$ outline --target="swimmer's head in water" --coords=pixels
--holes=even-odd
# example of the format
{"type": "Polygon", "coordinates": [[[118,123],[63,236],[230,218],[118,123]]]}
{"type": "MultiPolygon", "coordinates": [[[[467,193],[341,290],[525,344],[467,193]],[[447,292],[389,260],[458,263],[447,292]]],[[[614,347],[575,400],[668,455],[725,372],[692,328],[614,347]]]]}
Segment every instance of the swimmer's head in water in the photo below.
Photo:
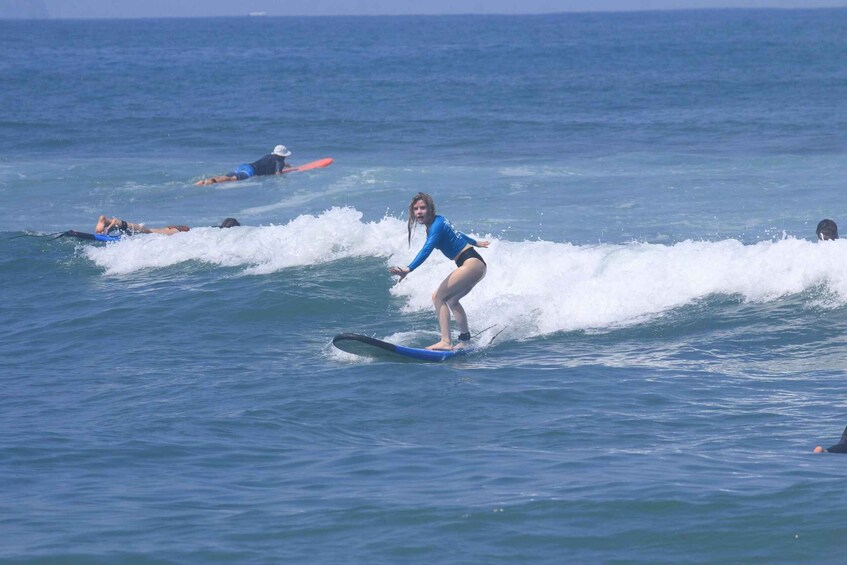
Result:
{"type": "Polygon", "coordinates": [[[816,232],[819,240],[833,240],[838,239],[838,231],[836,223],[830,219],[825,219],[820,221],[817,227],[816,232]]]}
{"type": "Polygon", "coordinates": [[[236,218],[227,218],[220,224],[219,228],[229,228],[239,226],[241,225],[236,218]]]}

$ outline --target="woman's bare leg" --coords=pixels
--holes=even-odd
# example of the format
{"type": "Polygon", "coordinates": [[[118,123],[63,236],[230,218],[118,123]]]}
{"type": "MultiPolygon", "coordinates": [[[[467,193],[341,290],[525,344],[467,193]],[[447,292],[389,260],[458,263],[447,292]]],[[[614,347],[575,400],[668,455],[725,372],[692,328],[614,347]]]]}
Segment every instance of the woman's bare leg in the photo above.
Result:
{"type": "Polygon", "coordinates": [[[467,316],[462,306],[458,301],[467,294],[486,275],[486,265],[478,259],[471,258],[447,277],[433,294],[433,303],[435,307],[440,329],[441,339],[438,343],[431,345],[426,349],[439,350],[452,350],[452,342],[450,334],[450,315],[451,309],[462,333],[468,332],[468,325],[467,316]]]}
{"type": "Polygon", "coordinates": [[[172,235],[179,232],[178,228],[170,227],[164,228],[144,228],[144,233],[153,233],[165,235],[172,235]]]}
{"type": "Polygon", "coordinates": [[[460,334],[469,332],[469,326],[467,316],[465,310],[459,302],[460,297],[449,299],[447,302],[460,334]]]}

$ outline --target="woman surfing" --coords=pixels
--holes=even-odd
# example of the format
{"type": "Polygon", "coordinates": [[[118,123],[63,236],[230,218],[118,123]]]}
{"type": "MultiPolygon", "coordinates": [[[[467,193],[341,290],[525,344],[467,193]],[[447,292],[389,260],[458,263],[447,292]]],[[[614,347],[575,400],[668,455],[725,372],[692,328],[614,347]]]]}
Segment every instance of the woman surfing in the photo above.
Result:
{"type": "Polygon", "coordinates": [[[456,262],[457,268],[441,283],[432,296],[440,328],[441,340],[425,349],[433,350],[453,350],[450,328],[450,317],[451,311],[459,330],[459,347],[470,340],[469,326],[467,316],[459,300],[468,294],[473,288],[486,275],[487,265],[474,247],[488,247],[489,242],[485,240],[477,241],[454,228],[447,219],[436,214],[435,205],[431,196],[425,193],[418,193],[413,198],[409,206],[408,229],[408,240],[410,245],[413,225],[422,224],[426,226],[427,240],[413,261],[407,267],[395,266],[389,268],[389,274],[399,276],[401,281],[412,271],[423,263],[436,248],[450,259],[456,262]]]}

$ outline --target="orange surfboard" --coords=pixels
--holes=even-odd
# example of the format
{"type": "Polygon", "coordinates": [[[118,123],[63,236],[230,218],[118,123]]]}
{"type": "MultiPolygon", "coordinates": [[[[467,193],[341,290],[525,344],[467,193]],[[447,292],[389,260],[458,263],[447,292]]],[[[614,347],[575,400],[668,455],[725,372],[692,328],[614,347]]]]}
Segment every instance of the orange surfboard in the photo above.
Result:
{"type": "Polygon", "coordinates": [[[327,167],[333,162],[333,158],[324,158],[302,165],[285,169],[280,174],[305,171],[313,169],[327,167]]]}

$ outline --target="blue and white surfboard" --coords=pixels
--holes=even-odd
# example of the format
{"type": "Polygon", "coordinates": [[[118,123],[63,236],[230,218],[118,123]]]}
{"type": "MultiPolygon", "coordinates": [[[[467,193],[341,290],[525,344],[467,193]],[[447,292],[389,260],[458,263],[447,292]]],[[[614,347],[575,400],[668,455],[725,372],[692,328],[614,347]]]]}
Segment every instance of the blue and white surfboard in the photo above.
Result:
{"type": "Polygon", "coordinates": [[[356,355],[379,359],[402,358],[422,361],[439,362],[454,358],[467,356],[476,350],[471,347],[466,347],[443,351],[409,347],[388,342],[355,333],[343,333],[333,337],[333,345],[343,351],[356,355]]]}

